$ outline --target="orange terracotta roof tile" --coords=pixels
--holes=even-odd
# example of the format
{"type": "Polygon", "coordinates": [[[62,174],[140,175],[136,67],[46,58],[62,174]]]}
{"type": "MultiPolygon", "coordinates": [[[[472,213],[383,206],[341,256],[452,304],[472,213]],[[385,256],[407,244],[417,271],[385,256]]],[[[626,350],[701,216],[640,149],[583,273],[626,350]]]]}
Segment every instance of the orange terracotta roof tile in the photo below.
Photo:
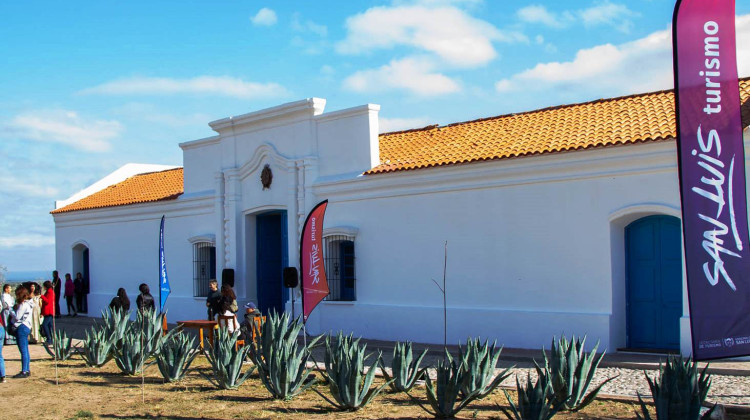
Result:
{"type": "MultiPolygon", "coordinates": [[[[473,162],[625,144],[672,139],[676,137],[674,93],[669,90],[555,107],[452,124],[447,126],[430,126],[419,129],[380,134],[379,138],[380,150],[380,164],[365,173],[366,175],[473,162]]],[[[743,127],[750,125],[750,78],[744,78],[739,80],[742,106],[743,127]]]]}
{"type": "Polygon", "coordinates": [[[160,201],[175,199],[184,192],[183,183],[183,167],[164,171],[140,174],[131,177],[119,183],[113,185],[75,202],[50,212],[56,214],[74,211],[160,201]]]}

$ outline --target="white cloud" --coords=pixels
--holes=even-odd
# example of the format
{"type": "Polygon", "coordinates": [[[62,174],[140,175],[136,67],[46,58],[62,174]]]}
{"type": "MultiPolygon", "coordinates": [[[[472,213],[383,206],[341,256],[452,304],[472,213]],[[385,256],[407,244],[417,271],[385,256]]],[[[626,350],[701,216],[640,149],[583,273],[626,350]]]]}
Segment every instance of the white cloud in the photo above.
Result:
{"type": "Polygon", "coordinates": [[[425,118],[389,118],[379,117],[379,132],[382,133],[426,127],[430,122],[425,118]]]}
{"type": "Polygon", "coordinates": [[[634,24],[629,18],[639,15],[632,11],[625,5],[612,3],[605,0],[604,2],[577,12],[585,26],[589,26],[608,25],[614,27],[618,30],[624,32],[628,32],[634,24]]]}
{"type": "Polygon", "coordinates": [[[634,23],[629,19],[639,15],[632,11],[625,5],[613,3],[606,0],[588,8],[575,11],[565,11],[558,13],[552,12],[542,5],[532,5],[521,8],[516,13],[518,17],[522,22],[535,24],[539,24],[558,29],[568,27],[578,20],[588,27],[603,25],[608,25],[613,27],[622,32],[628,32],[634,23]]]}
{"type": "MultiPolygon", "coordinates": [[[[643,38],[620,45],[605,44],[586,49],[579,50],[572,61],[542,63],[496,83],[495,88],[499,92],[525,91],[529,92],[553,89],[585,93],[594,93],[600,96],[607,96],[645,92],[673,88],[671,29],[655,32],[643,38]]],[[[737,49],[738,70],[741,77],[750,75],[750,44],[739,42],[737,49]]],[[[738,40],[750,39],[750,14],[736,17],[736,36],[738,40]]]]}
{"type": "Polygon", "coordinates": [[[541,63],[530,69],[521,72],[508,79],[497,82],[495,86],[499,92],[508,92],[522,89],[528,91],[548,89],[555,87],[583,92],[600,92],[600,95],[618,95],[669,88],[672,82],[671,59],[671,31],[665,30],[653,33],[646,37],[635,41],[617,46],[610,44],[601,45],[586,49],[579,50],[572,61],[541,63]]]}
{"type": "Polygon", "coordinates": [[[122,125],[117,121],[95,120],[86,120],[73,111],[53,110],[45,111],[27,112],[16,116],[4,127],[0,133],[4,137],[12,137],[41,142],[56,143],[67,145],[79,150],[94,152],[104,152],[109,150],[111,146],[109,141],[117,137],[123,129],[122,125]]]}
{"type": "Polygon", "coordinates": [[[454,66],[469,68],[485,64],[498,56],[491,42],[528,42],[524,35],[514,32],[508,33],[501,31],[486,21],[477,19],[454,7],[442,7],[432,8],[418,5],[416,6],[374,7],[360,14],[348,18],[346,22],[348,33],[346,38],[337,44],[337,51],[346,54],[356,54],[378,49],[388,49],[400,46],[408,46],[435,54],[442,60],[454,66]]]}
{"type": "Polygon", "coordinates": [[[277,83],[261,83],[244,81],[240,79],[228,77],[200,76],[189,79],[182,79],[147,77],[138,77],[116,80],[82,90],[80,94],[119,95],[153,95],[176,94],[203,94],[233,97],[243,99],[252,99],[264,97],[279,97],[287,94],[286,89],[277,83]]]}
{"type": "Polygon", "coordinates": [[[53,236],[49,236],[37,234],[29,234],[27,235],[23,235],[0,237],[0,248],[30,247],[35,247],[46,246],[55,244],[55,239],[53,236]]]}
{"type": "Polygon", "coordinates": [[[318,24],[310,20],[302,21],[300,16],[297,12],[292,16],[291,27],[292,29],[298,32],[310,32],[315,34],[321,37],[326,37],[328,32],[327,27],[324,25],[318,24]]]}
{"type": "Polygon", "coordinates": [[[277,16],[275,12],[271,9],[267,8],[261,8],[256,15],[251,17],[250,19],[253,24],[257,26],[272,26],[277,23],[277,16]]]}
{"type": "Polygon", "coordinates": [[[176,114],[165,112],[152,104],[136,102],[130,102],[118,107],[114,109],[114,113],[119,116],[132,119],[136,119],[140,121],[150,122],[171,127],[204,126],[206,122],[216,118],[213,116],[201,113],[185,114],[176,114]]]}
{"type": "Polygon", "coordinates": [[[358,71],[344,80],[343,84],[346,89],[357,92],[377,92],[395,89],[406,90],[421,96],[431,96],[456,92],[460,91],[460,86],[456,81],[442,74],[435,72],[435,66],[429,59],[412,57],[399,60],[392,60],[389,64],[376,69],[358,71]]]}
{"type": "Polygon", "coordinates": [[[569,12],[565,12],[559,15],[551,12],[543,5],[531,5],[517,10],[517,15],[521,21],[529,23],[537,23],[556,28],[561,28],[566,26],[574,19],[572,14],[569,12]]]}
{"type": "Polygon", "coordinates": [[[59,189],[46,185],[33,184],[9,174],[3,174],[0,178],[0,193],[28,197],[38,197],[49,198],[57,196],[59,193],[59,189]]]}

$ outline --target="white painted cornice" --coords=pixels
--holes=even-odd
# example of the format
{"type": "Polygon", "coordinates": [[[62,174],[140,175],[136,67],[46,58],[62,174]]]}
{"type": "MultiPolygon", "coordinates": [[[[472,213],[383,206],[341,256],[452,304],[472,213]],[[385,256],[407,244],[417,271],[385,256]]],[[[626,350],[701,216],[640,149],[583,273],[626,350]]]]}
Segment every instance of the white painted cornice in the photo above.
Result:
{"type": "Polygon", "coordinates": [[[179,143],[179,147],[185,150],[207,146],[220,143],[222,137],[217,135],[215,136],[209,137],[201,139],[179,143]]]}
{"type": "Polygon", "coordinates": [[[316,116],[315,120],[319,122],[331,121],[343,118],[348,118],[354,116],[363,114],[367,114],[371,112],[376,112],[380,110],[380,105],[374,104],[365,104],[367,105],[358,106],[337,111],[327,113],[316,116]]]}
{"type": "Polygon", "coordinates": [[[577,179],[613,176],[634,173],[650,173],[676,171],[677,161],[674,141],[663,142],[612,147],[490,161],[363,176],[347,179],[326,178],[318,179],[313,187],[314,195],[339,201],[346,201],[484,188],[563,181],[577,179]]]}
{"type": "Polygon", "coordinates": [[[214,213],[214,196],[195,197],[186,199],[179,198],[172,200],[93,209],[54,214],[52,214],[56,228],[111,223],[120,223],[124,222],[146,220],[160,217],[165,214],[169,217],[180,217],[214,213]]]}
{"type": "Polygon", "coordinates": [[[299,114],[304,114],[310,117],[322,114],[327,100],[319,98],[308,98],[303,100],[292,102],[269,108],[237,116],[233,116],[210,122],[209,125],[213,130],[219,133],[223,130],[226,130],[240,126],[264,122],[275,119],[295,116],[299,114]]]}

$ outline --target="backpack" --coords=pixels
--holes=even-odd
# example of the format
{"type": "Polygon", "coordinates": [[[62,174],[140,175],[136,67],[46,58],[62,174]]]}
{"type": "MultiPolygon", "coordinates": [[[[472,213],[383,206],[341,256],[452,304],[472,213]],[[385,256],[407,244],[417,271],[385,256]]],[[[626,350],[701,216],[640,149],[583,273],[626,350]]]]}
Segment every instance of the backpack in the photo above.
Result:
{"type": "Polygon", "coordinates": [[[0,316],[0,323],[5,330],[6,330],[6,334],[15,337],[17,337],[18,327],[16,327],[14,323],[10,323],[10,325],[6,325],[6,319],[9,315],[7,310],[3,310],[5,311],[2,311],[2,316],[0,316]]]}

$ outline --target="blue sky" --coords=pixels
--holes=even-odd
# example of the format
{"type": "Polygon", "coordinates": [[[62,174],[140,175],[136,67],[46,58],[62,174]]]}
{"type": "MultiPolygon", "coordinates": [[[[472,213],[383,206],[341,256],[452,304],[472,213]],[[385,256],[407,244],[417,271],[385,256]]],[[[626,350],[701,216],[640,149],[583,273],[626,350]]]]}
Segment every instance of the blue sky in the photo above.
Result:
{"type": "MultiPolygon", "coordinates": [[[[307,97],[326,97],[328,111],[369,103],[381,104],[381,132],[449,123],[508,113],[672,87],[670,25],[674,2],[663,0],[500,1],[476,0],[350,1],[129,1],[82,2],[0,2],[0,263],[12,271],[54,268],[54,227],[50,213],[56,200],[65,199],[128,162],[182,165],[178,143],[213,135],[207,122],[307,97]]],[[[750,1],[737,1],[737,38],[750,40],[750,1]]],[[[738,49],[740,76],[750,76],[750,46],[740,41],[738,49]]]]}

